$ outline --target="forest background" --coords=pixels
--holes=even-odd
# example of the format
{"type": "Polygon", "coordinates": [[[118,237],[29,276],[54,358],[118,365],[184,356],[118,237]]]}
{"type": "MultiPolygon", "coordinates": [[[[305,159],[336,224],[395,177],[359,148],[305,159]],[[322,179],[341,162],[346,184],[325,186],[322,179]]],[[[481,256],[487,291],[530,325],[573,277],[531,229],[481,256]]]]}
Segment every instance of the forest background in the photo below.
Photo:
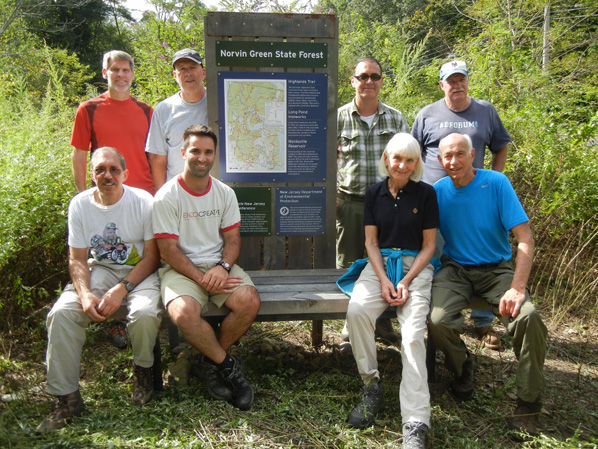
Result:
{"type": "MultiPolygon", "coordinates": [[[[339,20],[339,106],[349,101],[355,95],[349,83],[353,63],[362,56],[374,56],[382,63],[385,79],[381,100],[401,110],[411,125],[420,108],[442,97],[438,84],[438,67],[449,59],[465,59],[470,69],[470,95],[492,102],[512,137],[506,170],[530,217],[536,240],[536,253],[529,289],[552,329],[566,324],[596,329],[598,306],[598,7],[594,0],[580,0],[573,4],[565,0],[322,0],[282,2],[278,0],[220,0],[220,11],[334,13],[339,20]]],[[[200,1],[149,0],[151,8],[136,21],[121,0],[0,0],[0,245],[0,330],[3,336],[0,371],[16,369],[7,352],[5,338],[22,327],[43,345],[46,337],[37,312],[47,307],[68,279],[66,240],[66,209],[75,192],[70,170],[70,135],[77,104],[105,90],[100,74],[102,53],[108,49],[119,48],[131,53],[136,63],[133,96],[154,106],[179,89],[172,77],[170,61],[175,50],[191,46],[203,52],[203,17],[207,9],[200,1]]]]}

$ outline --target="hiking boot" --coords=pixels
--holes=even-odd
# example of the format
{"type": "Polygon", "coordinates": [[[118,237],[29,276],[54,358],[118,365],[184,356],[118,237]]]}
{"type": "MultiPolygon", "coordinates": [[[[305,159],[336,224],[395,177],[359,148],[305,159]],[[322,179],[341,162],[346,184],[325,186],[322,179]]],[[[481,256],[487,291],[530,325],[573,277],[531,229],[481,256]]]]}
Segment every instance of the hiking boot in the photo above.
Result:
{"type": "Polygon", "coordinates": [[[253,403],[254,395],[252,388],[245,376],[245,370],[243,364],[242,359],[231,355],[231,357],[235,362],[233,367],[222,370],[220,374],[224,380],[229,385],[232,392],[232,397],[229,401],[233,406],[241,410],[245,411],[250,409],[253,403]]]}
{"type": "Polygon", "coordinates": [[[119,321],[112,323],[109,330],[112,340],[113,345],[119,349],[123,349],[127,347],[128,341],[128,337],[127,333],[126,324],[122,322],[119,321]]]}
{"type": "Polygon", "coordinates": [[[500,350],[501,346],[501,341],[499,335],[493,330],[492,326],[485,326],[483,327],[477,327],[475,330],[477,336],[482,342],[484,347],[495,350],[500,350]]]}
{"type": "Polygon", "coordinates": [[[518,397],[517,402],[517,406],[512,416],[508,417],[508,426],[510,430],[514,432],[513,434],[518,441],[523,441],[527,435],[538,435],[537,427],[538,421],[538,416],[541,411],[542,405],[540,401],[532,403],[524,401],[518,397]]]}
{"type": "Polygon", "coordinates": [[[467,350],[467,358],[463,364],[461,376],[455,379],[450,386],[452,392],[458,399],[465,400],[469,400],[473,397],[474,391],[473,375],[474,373],[474,357],[467,350]]]}
{"type": "Polygon", "coordinates": [[[153,393],[153,384],[152,367],[146,368],[134,364],[133,382],[131,398],[131,402],[135,405],[144,405],[149,401],[153,393]]]}
{"type": "Polygon", "coordinates": [[[380,316],[377,320],[376,323],[375,333],[376,337],[386,344],[389,345],[397,344],[400,340],[400,335],[395,332],[392,326],[390,318],[384,316],[380,316]]]}
{"type": "Polygon", "coordinates": [[[216,400],[231,401],[233,397],[233,391],[220,374],[216,366],[209,362],[203,357],[203,364],[204,378],[209,393],[212,398],[216,400]]]}
{"type": "Polygon", "coordinates": [[[348,418],[348,423],[352,426],[359,429],[367,428],[373,424],[376,415],[382,410],[384,401],[382,385],[378,382],[375,382],[364,388],[363,396],[361,403],[352,410],[348,418]]]}
{"type": "Polygon", "coordinates": [[[36,427],[36,432],[41,432],[60,429],[66,426],[72,419],[74,417],[80,416],[85,411],[85,407],[79,391],[78,390],[70,394],[57,396],[58,401],[55,405],[53,411],[45,417],[45,419],[36,427]]]}
{"type": "Polygon", "coordinates": [[[425,423],[414,421],[403,424],[403,438],[402,449],[425,449],[426,435],[428,430],[428,426],[425,423]]]}

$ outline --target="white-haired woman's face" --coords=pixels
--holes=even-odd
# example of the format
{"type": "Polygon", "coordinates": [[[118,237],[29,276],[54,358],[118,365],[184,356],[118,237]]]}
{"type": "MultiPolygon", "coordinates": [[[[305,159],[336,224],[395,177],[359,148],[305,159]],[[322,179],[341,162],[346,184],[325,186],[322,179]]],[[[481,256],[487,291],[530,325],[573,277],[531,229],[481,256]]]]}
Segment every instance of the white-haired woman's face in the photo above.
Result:
{"type": "Polygon", "coordinates": [[[405,155],[399,150],[395,151],[390,151],[385,153],[385,163],[388,169],[390,177],[395,181],[400,183],[407,182],[415,169],[419,160],[420,159],[405,155]]]}

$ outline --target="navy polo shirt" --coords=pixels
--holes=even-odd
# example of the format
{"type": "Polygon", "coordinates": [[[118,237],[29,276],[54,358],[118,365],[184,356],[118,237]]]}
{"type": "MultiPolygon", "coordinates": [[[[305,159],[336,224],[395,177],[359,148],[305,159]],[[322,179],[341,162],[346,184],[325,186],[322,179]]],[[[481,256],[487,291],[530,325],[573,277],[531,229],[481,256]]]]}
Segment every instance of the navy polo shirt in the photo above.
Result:
{"type": "Polygon", "coordinates": [[[409,181],[398,193],[395,199],[388,189],[388,178],[383,181],[372,186],[366,191],[364,206],[364,226],[373,225],[377,226],[379,244],[379,248],[398,248],[420,251],[423,244],[423,230],[437,228],[439,227],[439,213],[435,189],[431,186],[422,182],[409,181]]]}

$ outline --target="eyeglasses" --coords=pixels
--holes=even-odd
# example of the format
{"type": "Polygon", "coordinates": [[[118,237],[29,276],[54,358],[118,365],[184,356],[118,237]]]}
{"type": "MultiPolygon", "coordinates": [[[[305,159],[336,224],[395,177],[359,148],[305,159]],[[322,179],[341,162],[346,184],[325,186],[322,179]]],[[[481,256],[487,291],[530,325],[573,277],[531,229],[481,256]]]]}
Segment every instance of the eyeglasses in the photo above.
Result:
{"type": "Polygon", "coordinates": [[[382,75],[375,73],[370,75],[366,74],[358,75],[353,75],[355,76],[353,77],[362,82],[366,82],[369,78],[370,79],[374,82],[378,81],[382,79],[382,75]]]}
{"type": "Polygon", "coordinates": [[[100,167],[95,169],[94,170],[95,175],[98,176],[104,175],[107,171],[109,171],[112,176],[116,176],[120,175],[123,170],[119,168],[113,167],[108,170],[104,167],[100,167]]]}

